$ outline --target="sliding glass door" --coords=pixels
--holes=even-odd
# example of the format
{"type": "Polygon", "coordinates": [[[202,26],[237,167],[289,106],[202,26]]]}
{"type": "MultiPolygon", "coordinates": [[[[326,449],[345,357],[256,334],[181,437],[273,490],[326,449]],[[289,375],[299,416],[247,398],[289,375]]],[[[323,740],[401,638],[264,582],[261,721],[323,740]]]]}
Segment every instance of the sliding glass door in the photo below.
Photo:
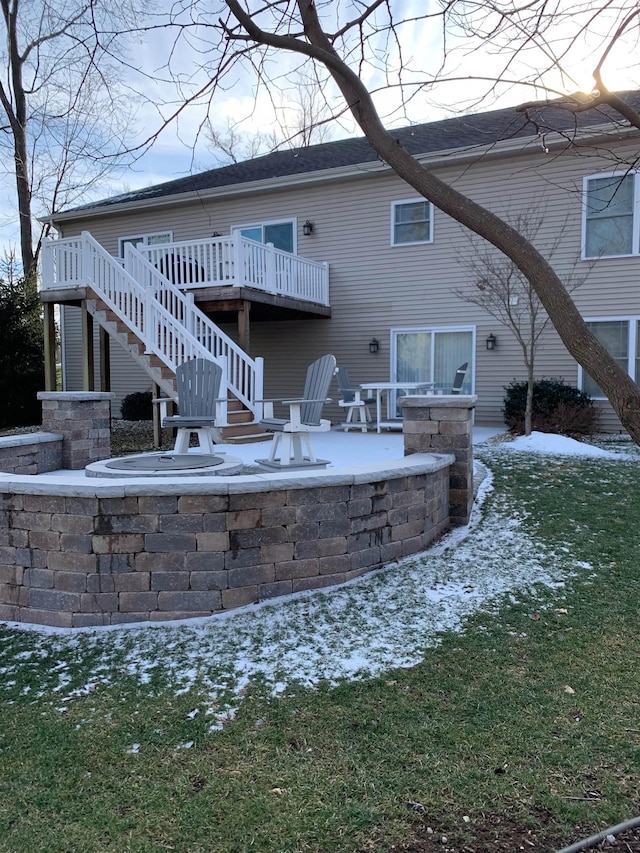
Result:
{"type": "Polygon", "coordinates": [[[422,327],[391,330],[392,374],[392,382],[433,382],[436,392],[449,393],[458,367],[466,362],[469,366],[461,391],[465,395],[473,392],[473,360],[475,331],[475,327],[447,327],[437,328],[422,327]]]}

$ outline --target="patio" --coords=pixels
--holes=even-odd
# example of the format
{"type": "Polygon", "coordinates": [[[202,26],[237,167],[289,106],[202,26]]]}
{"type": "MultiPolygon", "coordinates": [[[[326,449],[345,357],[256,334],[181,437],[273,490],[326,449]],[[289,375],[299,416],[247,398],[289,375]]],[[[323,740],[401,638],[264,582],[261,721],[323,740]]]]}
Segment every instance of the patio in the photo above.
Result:
{"type": "MultiPolygon", "coordinates": [[[[396,430],[383,432],[378,434],[374,431],[363,433],[358,431],[344,432],[340,426],[336,426],[330,432],[314,434],[313,441],[317,455],[331,460],[330,468],[380,462],[402,458],[404,453],[402,432],[396,430]]],[[[264,454],[264,443],[248,443],[246,444],[216,444],[216,452],[239,458],[246,465],[252,465],[257,457],[264,454]]],[[[506,426],[473,426],[473,445],[477,445],[506,432],[506,426]]],[[[51,476],[85,480],[84,471],[58,470],[49,474],[38,475],[44,477],[51,476]]],[[[149,425],[149,444],[151,441],[151,425],[149,425]]],[[[169,450],[171,446],[167,444],[164,449],[169,450]]],[[[192,452],[197,452],[197,448],[192,448],[192,452]]],[[[144,422],[138,422],[142,428],[144,422]]]]}

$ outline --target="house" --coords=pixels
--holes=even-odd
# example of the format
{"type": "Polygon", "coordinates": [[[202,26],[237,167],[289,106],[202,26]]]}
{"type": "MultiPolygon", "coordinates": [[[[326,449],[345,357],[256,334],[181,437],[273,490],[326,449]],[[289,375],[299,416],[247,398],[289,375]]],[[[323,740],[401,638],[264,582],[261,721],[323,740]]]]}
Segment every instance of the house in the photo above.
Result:
{"type": "MultiPolygon", "coordinates": [[[[476,283],[461,261],[472,249],[463,228],[414,192],[389,169],[362,138],[350,138],[299,149],[281,151],[53,214],[51,222],[58,236],[43,247],[41,294],[50,330],[55,303],[61,305],[64,390],[99,388],[115,392],[116,404],[127,393],[155,387],[170,393],[172,372],[180,361],[203,350],[225,358],[229,390],[257,418],[260,398],[287,396],[301,386],[307,364],[330,351],[356,382],[427,380],[445,389],[462,361],[470,364],[462,392],[478,394],[476,423],[500,424],[505,384],[526,376],[520,348],[512,333],[479,307],[462,299],[459,291],[476,283]]],[[[634,375],[640,362],[640,171],[636,171],[638,133],[603,109],[575,115],[555,107],[540,107],[524,112],[509,108],[406,127],[395,131],[399,142],[444,180],[507,219],[525,211],[544,220],[535,241],[543,250],[562,229],[563,240],[552,262],[562,277],[576,267],[587,277],[573,298],[599,338],[634,375]]],[[[603,399],[599,391],[567,352],[551,326],[542,337],[536,359],[537,376],[559,376],[603,399]]],[[[602,400],[602,427],[620,428],[611,408],[602,400]]],[[[344,417],[335,403],[327,412],[336,423],[344,417]]],[[[640,92],[624,96],[638,106],[640,92]]]]}

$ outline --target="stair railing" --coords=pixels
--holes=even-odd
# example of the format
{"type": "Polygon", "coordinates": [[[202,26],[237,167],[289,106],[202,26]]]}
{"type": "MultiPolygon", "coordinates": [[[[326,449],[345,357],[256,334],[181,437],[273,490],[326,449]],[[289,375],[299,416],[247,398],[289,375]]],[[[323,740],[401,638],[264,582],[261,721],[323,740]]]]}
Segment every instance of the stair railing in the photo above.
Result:
{"type": "Polygon", "coordinates": [[[48,289],[89,285],[109,307],[143,342],[147,351],[155,354],[174,372],[178,365],[187,359],[202,356],[226,362],[228,388],[259,420],[262,415],[261,404],[263,397],[263,358],[251,359],[243,350],[196,307],[192,298],[184,295],[132,246],[126,245],[124,263],[110,255],[87,231],[78,238],[47,241],[43,248],[43,288],[48,289]]]}
{"type": "Polygon", "coordinates": [[[124,268],[135,281],[140,283],[148,294],[150,306],[160,305],[175,321],[170,328],[163,325],[164,311],[159,312],[153,325],[159,338],[153,345],[155,351],[164,347],[165,335],[171,342],[181,328],[202,347],[211,358],[226,358],[229,389],[259,419],[262,415],[260,401],[263,397],[263,358],[253,359],[201,311],[197,308],[192,294],[186,295],[169,280],[130,243],[125,247],[124,268]]]}

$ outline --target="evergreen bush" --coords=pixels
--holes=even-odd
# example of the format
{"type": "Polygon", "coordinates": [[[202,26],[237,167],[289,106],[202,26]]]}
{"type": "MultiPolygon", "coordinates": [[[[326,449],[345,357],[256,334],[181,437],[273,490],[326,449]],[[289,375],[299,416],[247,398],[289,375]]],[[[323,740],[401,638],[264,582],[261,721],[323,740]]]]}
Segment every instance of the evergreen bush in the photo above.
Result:
{"type": "Polygon", "coordinates": [[[41,405],[36,392],[44,390],[44,355],[42,309],[37,293],[29,289],[23,279],[9,280],[0,279],[0,327],[2,331],[0,338],[0,398],[3,402],[0,412],[0,428],[40,425],[42,418],[41,405]]]}
{"type": "Polygon", "coordinates": [[[152,394],[150,390],[143,392],[135,392],[128,395],[122,400],[121,407],[121,415],[124,420],[135,421],[151,420],[153,416],[152,407],[152,394]]]}
{"type": "MultiPolygon", "coordinates": [[[[534,381],[533,395],[532,430],[548,433],[556,433],[570,436],[591,434],[595,431],[598,413],[589,394],[568,384],[562,378],[549,378],[534,381]]],[[[527,381],[513,380],[505,389],[503,414],[505,423],[513,433],[520,434],[524,433],[524,425],[527,390],[527,381]]]]}

